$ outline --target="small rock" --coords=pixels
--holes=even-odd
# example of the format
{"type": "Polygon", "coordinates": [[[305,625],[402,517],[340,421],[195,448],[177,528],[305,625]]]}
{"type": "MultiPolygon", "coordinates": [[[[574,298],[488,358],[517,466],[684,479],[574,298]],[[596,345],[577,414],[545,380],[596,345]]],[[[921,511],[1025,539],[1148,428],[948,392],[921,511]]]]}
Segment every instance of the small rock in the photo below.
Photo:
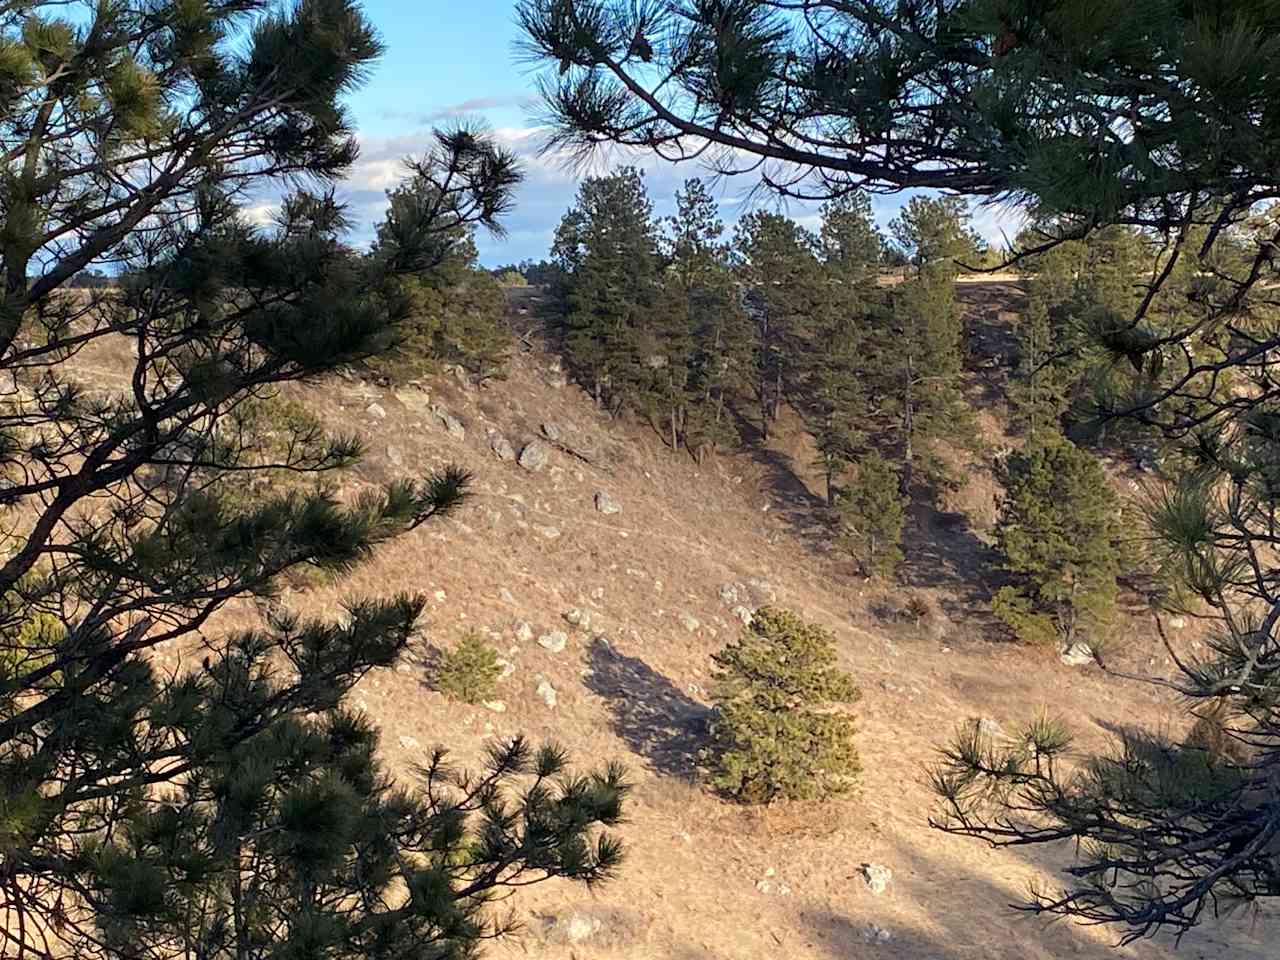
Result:
{"type": "Polygon", "coordinates": [[[398,738],[400,744],[403,748],[412,750],[421,749],[421,744],[413,736],[401,736],[398,738]]]}
{"type": "Polygon", "coordinates": [[[526,621],[521,620],[516,622],[513,631],[516,639],[526,643],[532,641],[534,637],[534,630],[531,624],[526,621]]]}
{"type": "Polygon", "coordinates": [[[741,621],[744,626],[750,626],[754,618],[754,612],[748,607],[741,605],[733,607],[732,614],[741,621]]]}
{"type": "Polygon", "coordinates": [[[1082,642],[1075,642],[1061,652],[1060,658],[1063,663],[1072,666],[1080,666],[1089,664],[1095,660],[1094,651],[1089,644],[1082,642]]]}
{"type": "Polygon", "coordinates": [[[498,682],[504,681],[512,675],[516,670],[516,664],[510,660],[505,658],[497,658],[496,663],[500,670],[497,679],[498,682]]]}
{"type": "Polygon", "coordinates": [[[483,701],[483,706],[490,711],[497,713],[502,713],[506,711],[506,707],[505,702],[498,700],[494,700],[490,701],[483,701]]]}
{"type": "Polygon", "coordinates": [[[893,936],[892,932],[873,923],[867,926],[864,931],[864,940],[868,943],[885,943],[891,940],[893,936]]]}
{"type": "Polygon", "coordinates": [[[384,419],[387,415],[385,409],[379,404],[375,402],[369,405],[365,411],[376,419],[384,419]]]}
{"type": "Polygon", "coordinates": [[[876,895],[882,894],[892,879],[892,871],[886,866],[875,863],[864,863],[862,867],[862,872],[867,885],[871,892],[876,895]]]}
{"type": "Polygon", "coordinates": [[[694,633],[698,631],[701,627],[701,622],[697,618],[686,612],[681,614],[679,618],[682,625],[687,632],[694,633]]]}
{"type": "Polygon", "coordinates": [[[1187,621],[1185,617],[1179,616],[1172,617],[1166,622],[1171,629],[1180,630],[1185,629],[1187,625],[1187,621]]]}
{"type": "Polygon", "coordinates": [[[396,467],[401,467],[403,464],[403,454],[396,446],[388,446],[386,450],[386,455],[389,462],[396,467]]]}
{"type": "Polygon", "coordinates": [[[571,625],[586,630],[590,629],[591,617],[591,612],[575,607],[567,611],[563,614],[563,618],[571,625]]]}
{"type": "Polygon", "coordinates": [[[560,529],[554,526],[534,524],[533,527],[534,531],[544,538],[551,540],[558,539],[561,535],[560,529]]]}
{"type": "Polygon", "coordinates": [[[516,454],[514,449],[508,439],[503,435],[499,433],[494,433],[490,438],[490,447],[492,451],[499,460],[508,462],[515,460],[516,454]]]}
{"type": "Polygon", "coordinates": [[[557,442],[561,440],[563,433],[562,429],[557,424],[551,423],[543,423],[541,426],[541,432],[547,439],[553,442],[557,442]]]}
{"type": "Polygon", "coordinates": [[[597,587],[591,591],[590,597],[594,601],[599,601],[603,599],[605,595],[605,591],[603,587],[597,587]]]}
{"type": "Polygon", "coordinates": [[[535,691],[538,697],[541,698],[546,706],[553,709],[557,706],[558,698],[557,692],[551,683],[544,678],[540,678],[535,691]]]}
{"type": "Polygon", "coordinates": [[[621,512],[621,505],[606,491],[601,490],[595,492],[594,499],[595,507],[598,512],[608,515],[621,512]]]}
{"type": "Polygon", "coordinates": [[[514,595],[506,588],[501,588],[499,592],[499,598],[502,602],[510,604],[515,604],[516,602],[514,595]]]}
{"type": "Polygon", "coordinates": [[[438,603],[444,603],[447,599],[447,593],[441,589],[434,591],[433,596],[434,600],[438,603]]]}
{"type": "Polygon", "coordinates": [[[538,644],[552,653],[558,653],[563,651],[567,644],[568,639],[567,634],[562,631],[552,631],[538,638],[538,644]]]}
{"type": "Polygon", "coordinates": [[[719,591],[719,595],[722,602],[726,605],[731,607],[740,603],[739,585],[735,583],[725,583],[720,586],[719,591]]]}
{"type": "Polygon", "coordinates": [[[446,429],[450,436],[457,440],[465,440],[465,426],[442,405],[436,405],[431,409],[434,415],[446,429]]]}
{"type": "Polygon", "coordinates": [[[762,893],[769,893],[771,890],[771,883],[767,880],[761,879],[756,882],[755,886],[757,890],[762,893]]]}
{"type": "Polygon", "coordinates": [[[520,466],[533,472],[539,472],[544,469],[549,461],[549,448],[542,442],[535,440],[525,446],[519,455],[518,462],[520,466]]]}

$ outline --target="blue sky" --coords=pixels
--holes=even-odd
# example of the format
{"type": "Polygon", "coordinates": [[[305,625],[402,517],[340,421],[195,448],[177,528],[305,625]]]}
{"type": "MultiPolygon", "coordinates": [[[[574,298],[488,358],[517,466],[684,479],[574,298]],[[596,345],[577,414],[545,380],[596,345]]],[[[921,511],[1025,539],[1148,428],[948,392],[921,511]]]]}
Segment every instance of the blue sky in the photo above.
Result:
{"type": "MultiPolygon", "coordinates": [[[[476,238],[486,265],[545,257],[560,217],[573,200],[582,171],[568,168],[559,159],[540,155],[533,86],[527,65],[517,62],[513,0],[364,0],[364,9],[381,32],[388,49],[369,82],[349,100],[361,144],[361,158],[342,191],[362,240],[369,238],[385,207],[384,192],[403,176],[402,158],[421,153],[428,146],[432,127],[465,117],[486,123],[500,139],[522,157],[527,177],[503,240],[482,234],[476,238]]],[[[642,167],[659,216],[670,212],[672,194],[684,179],[703,172],[691,163],[677,167],[650,156],[625,158],[602,156],[597,164],[600,171],[623,158],[642,167]]],[[[747,208],[745,195],[752,183],[745,178],[718,187],[724,221],[729,225],[747,208]]],[[[1010,220],[1006,211],[979,210],[975,224],[989,239],[998,240],[1000,223],[1010,220]]],[[[886,224],[903,200],[899,198],[876,198],[877,218],[886,224]]],[[[788,211],[799,220],[811,220],[814,211],[794,203],[788,211]]]]}

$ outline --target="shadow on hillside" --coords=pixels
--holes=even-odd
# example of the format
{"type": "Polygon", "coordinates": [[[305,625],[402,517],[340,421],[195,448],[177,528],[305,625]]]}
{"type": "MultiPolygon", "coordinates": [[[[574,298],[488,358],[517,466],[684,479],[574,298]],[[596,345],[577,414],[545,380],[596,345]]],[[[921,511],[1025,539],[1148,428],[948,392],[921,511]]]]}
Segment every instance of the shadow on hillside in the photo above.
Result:
{"type": "Polygon", "coordinates": [[[784,452],[765,446],[760,428],[739,410],[731,407],[730,411],[742,442],[742,449],[749,453],[753,460],[764,469],[767,488],[778,515],[782,516],[797,538],[812,548],[825,543],[830,539],[816,528],[826,529],[826,501],[813,493],[794,468],[793,458],[784,452]]]}
{"type": "Polygon", "coordinates": [[[997,552],[977,536],[963,513],[938,512],[929,504],[917,500],[910,505],[903,531],[904,552],[907,558],[901,570],[902,581],[909,587],[942,589],[953,595],[942,600],[941,606],[950,619],[976,627],[984,635],[997,635],[1002,626],[990,614],[990,598],[1003,582],[997,552]]]}
{"type": "Polygon", "coordinates": [[[695,775],[699,751],[707,745],[711,710],[688,697],[667,678],[638,658],[625,655],[598,641],[591,646],[588,656],[592,673],[585,680],[587,687],[606,700],[611,712],[613,730],[633,751],[646,759],[656,771],[671,776],[691,778],[695,775]]]}

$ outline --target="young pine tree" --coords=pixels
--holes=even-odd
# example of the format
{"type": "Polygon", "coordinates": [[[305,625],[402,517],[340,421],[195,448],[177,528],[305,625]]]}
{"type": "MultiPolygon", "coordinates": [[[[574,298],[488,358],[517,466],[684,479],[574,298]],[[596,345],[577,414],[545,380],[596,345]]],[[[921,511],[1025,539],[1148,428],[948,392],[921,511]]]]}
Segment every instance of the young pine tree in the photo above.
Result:
{"type": "Polygon", "coordinates": [[[436,688],[448,697],[470,704],[476,704],[494,697],[497,681],[501,672],[496,651],[474,630],[468,630],[453,649],[446,650],[441,656],[434,678],[436,688]]]}
{"type": "Polygon", "coordinates": [[[785,610],[762,607],[739,638],[713,657],[717,667],[714,696],[717,707],[714,786],[743,803],[764,803],[776,800],[820,798],[847,789],[860,767],[853,743],[854,721],[837,708],[854,704],[861,696],[851,677],[838,669],[832,635],[785,610]]]}
{"type": "Polygon", "coordinates": [[[856,476],[838,498],[836,506],[840,544],[857,562],[865,575],[891,576],[903,558],[901,546],[906,504],[897,471],[878,452],[872,451],[859,459],[856,476]]]}
{"type": "Polygon", "coordinates": [[[1024,449],[1008,455],[1000,473],[1005,490],[996,533],[1005,568],[1017,578],[1017,584],[1000,589],[993,604],[993,611],[1027,642],[1060,642],[1065,645],[1093,636],[1113,613],[1118,567],[1119,503],[1097,458],[1059,436],[1041,435],[1024,449]]]}

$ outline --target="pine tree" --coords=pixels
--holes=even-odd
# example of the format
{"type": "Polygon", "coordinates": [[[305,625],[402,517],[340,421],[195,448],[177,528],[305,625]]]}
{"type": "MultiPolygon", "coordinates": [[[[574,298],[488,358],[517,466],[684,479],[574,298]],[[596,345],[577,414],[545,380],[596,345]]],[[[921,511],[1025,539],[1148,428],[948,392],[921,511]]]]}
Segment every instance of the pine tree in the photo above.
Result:
{"type": "Polygon", "coordinates": [[[839,542],[857,561],[865,575],[891,576],[903,558],[901,544],[906,505],[897,471],[877,452],[873,451],[858,460],[856,477],[842,493],[837,503],[837,515],[840,526],[839,542]]]}
{"type": "Polygon", "coordinates": [[[676,214],[664,221],[664,259],[668,265],[663,275],[664,305],[658,312],[663,337],[673,344],[668,353],[686,358],[687,370],[679,413],[676,417],[684,445],[699,458],[704,451],[733,442],[736,437],[727,409],[728,396],[745,374],[749,361],[747,321],[729,268],[729,249],[721,239],[724,229],[713,197],[700,180],[691,179],[675,194],[676,214]]]}
{"type": "Polygon", "coordinates": [[[750,383],[758,405],[762,436],[767,441],[770,423],[777,418],[798,352],[797,344],[817,310],[815,305],[824,294],[815,247],[817,240],[788,217],[765,211],[753,211],[741,219],[735,228],[734,249],[737,274],[746,288],[747,311],[752,320],[752,367],[750,383]]]}
{"type": "Polygon", "coordinates": [[[468,630],[454,647],[443,653],[435,671],[434,683],[437,689],[445,695],[469,704],[475,704],[493,698],[497,681],[501,672],[496,651],[474,630],[468,630]]]}
{"type": "Polygon", "coordinates": [[[1027,641],[1057,640],[1067,646],[1082,638],[1093,638],[1112,615],[1117,588],[1119,503],[1098,460],[1059,436],[1042,434],[1025,449],[1008,455],[1000,473],[1006,490],[996,531],[1006,570],[1018,577],[1018,585],[1005,588],[997,595],[993,610],[1027,641]]]}
{"type": "Polygon", "coordinates": [[[536,751],[520,738],[492,746],[482,771],[468,775],[452,767],[443,749],[425,757],[416,786],[400,788],[377,759],[378,727],[361,714],[334,710],[318,716],[286,719],[232,748],[216,767],[178,781],[155,810],[126,812],[119,832],[85,841],[80,852],[84,871],[105,894],[97,903],[101,955],[116,960],[186,956],[248,960],[319,956],[357,960],[462,960],[476,956],[476,945],[512,930],[513,920],[492,917],[487,905],[492,891],[558,877],[594,884],[609,877],[620,863],[621,845],[605,828],[618,824],[628,786],[616,767],[586,777],[571,773],[562,750],[552,745],[536,751]]]}
{"type": "Polygon", "coordinates": [[[713,695],[717,706],[714,786],[744,803],[763,803],[775,800],[821,798],[847,789],[860,767],[853,744],[854,720],[830,707],[854,704],[861,696],[851,677],[837,668],[834,641],[829,633],[786,610],[761,607],[739,639],[714,656],[717,672],[713,695]]]}
{"type": "Polygon", "coordinates": [[[1078,316],[1090,351],[1106,359],[1088,371],[1082,412],[1107,431],[1135,427],[1181,453],[1152,517],[1152,536],[1214,627],[1212,650],[1204,663],[1182,663],[1173,684],[1194,704],[1228,699],[1231,734],[1250,749],[1248,765],[1215,764],[1212,779],[1196,753],[1153,738],[1127,737],[1116,754],[1059,764],[1067,743],[1052,723],[1034,724],[1011,750],[962,743],[937,781],[950,815],[939,825],[996,844],[1068,843],[1081,853],[1065,889],[1036,891],[1028,908],[1052,915],[1122,925],[1125,938],[1192,927],[1223,902],[1276,896],[1276,759],[1280,737],[1275,548],[1264,466],[1247,451],[1256,414],[1271,414],[1280,334],[1269,289],[1276,281],[1277,225],[1258,219],[1277,194],[1280,76],[1272,67],[1280,6],[1255,0],[1226,0],[1206,16],[1203,5],[1063,3],[879,0],[856,4],[817,0],[802,18],[788,18],[775,4],[603,5],[580,0],[521,0],[518,14],[529,49],[548,73],[543,95],[559,147],[587,149],[602,144],[662,151],[668,158],[702,157],[720,172],[758,169],[765,185],[782,194],[827,198],[856,190],[935,190],[1014,203],[1033,218],[1069,225],[1069,231],[1017,251],[1029,256],[1120,227],[1153,249],[1141,274],[1115,274],[1128,288],[1119,310],[1103,305],[1078,316]]]}
{"type": "MultiPolygon", "coordinates": [[[[410,173],[429,202],[392,203],[375,252],[359,254],[345,238],[346,215],[331,190],[356,156],[342,101],[383,49],[371,25],[348,0],[306,0],[282,10],[251,0],[226,4],[124,0],[97,5],[26,4],[0,19],[0,138],[6,144],[0,234],[0,463],[6,546],[0,569],[0,953],[54,960],[73,957],[376,956],[383,936],[392,956],[433,955],[452,937],[454,955],[467,955],[473,928],[455,922],[502,877],[484,868],[443,885],[437,868],[404,874],[425,885],[405,906],[403,931],[379,915],[400,869],[415,856],[461,843],[457,816],[413,817],[417,832],[351,819],[366,802],[397,808],[340,775],[366,771],[310,763],[306,714],[333,718],[345,694],[368,670],[391,665],[417,631],[423,598],[353,600],[341,618],[316,623],[280,615],[247,632],[226,634],[217,617],[233,600],[270,599],[286,576],[310,570],[340,578],[390,539],[453,510],[467,495],[468,475],[455,467],[340,499],[328,478],[358,460],[361,444],[290,410],[280,391],[379,354],[408,319],[398,282],[442,263],[470,223],[496,226],[520,177],[512,156],[469,130],[443,132],[410,173]],[[249,224],[235,201],[299,184],[268,228],[249,224]],[[219,947],[230,901],[271,915],[241,915],[252,945],[219,947]],[[221,813],[261,795],[264,776],[275,796],[243,813],[265,827],[251,836],[221,813]],[[109,271],[118,283],[70,295],[63,287],[88,268],[109,271]],[[366,918],[354,939],[329,915],[342,909],[366,918]],[[328,901],[313,869],[346,871],[328,901]],[[172,671],[154,656],[158,650],[196,651],[172,671]],[[95,366],[115,357],[122,377],[104,379],[95,366]]],[[[605,773],[600,801],[535,804],[534,840],[500,850],[500,863],[595,879],[587,836],[613,814],[605,773]]]]}
{"type": "Polygon", "coordinates": [[[654,319],[660,266],[657,233],[641,170],[625,166],[607,176],[586,178],[580,186],[574,206],[566,213],[557,229],[551,257],[564,275],[559,295],[564,311],[560,333],[572,368],[598,402],[614,411],[637,404],[649,382],[650,362],[656,362],[649,333],[654,319]]]}

